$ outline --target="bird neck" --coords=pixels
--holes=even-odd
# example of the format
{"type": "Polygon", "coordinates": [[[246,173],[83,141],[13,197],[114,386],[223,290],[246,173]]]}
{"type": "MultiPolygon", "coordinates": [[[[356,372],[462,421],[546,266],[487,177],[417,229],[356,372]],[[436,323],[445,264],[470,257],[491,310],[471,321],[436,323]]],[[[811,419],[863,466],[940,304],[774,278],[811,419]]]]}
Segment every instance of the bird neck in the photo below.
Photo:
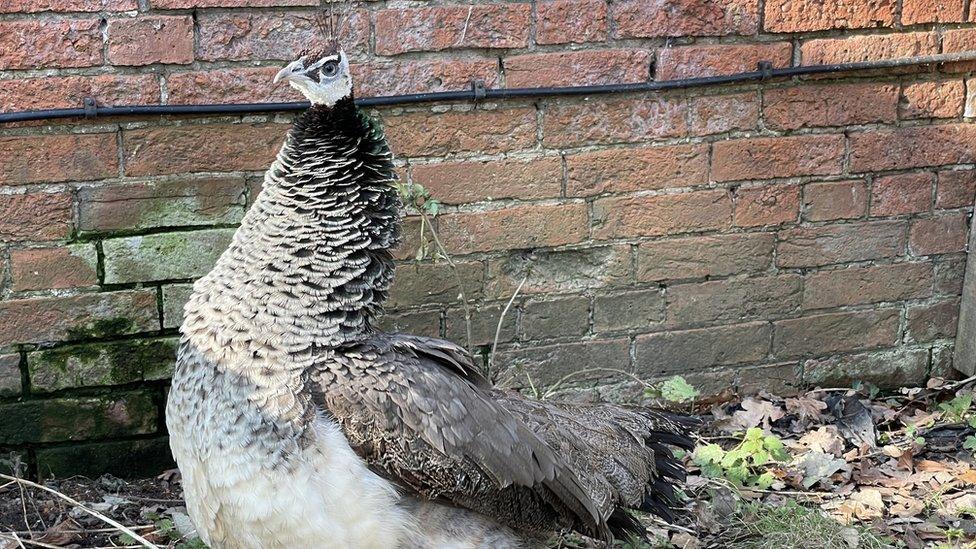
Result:
{"type": "Polygon", "coordinates": [[[393,277],[394,267],[390,251],[399,237],[399,200],[394,188],[392,157],[381,129],[346,98],[333,107],[315,106],[298,117],[276,159],[265,176],[263,189],[213,270],[194,285],[194,294],[185,311],[184,333],[203,334],[217,352],[302,354],[318,347],[333,347],[369,337],[393,277]]]}

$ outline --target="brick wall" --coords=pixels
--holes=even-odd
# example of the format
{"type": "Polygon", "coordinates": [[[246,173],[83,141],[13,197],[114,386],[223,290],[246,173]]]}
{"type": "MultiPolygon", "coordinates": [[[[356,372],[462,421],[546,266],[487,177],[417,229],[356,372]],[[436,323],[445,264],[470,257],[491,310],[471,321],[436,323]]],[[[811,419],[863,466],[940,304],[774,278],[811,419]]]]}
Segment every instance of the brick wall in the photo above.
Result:
{"type": "MultiPolygon", "coordinates": [[[[619,370],[647,379],[681,373],[710,392],[732,384],[746,390],[867,380],[886,385],[913,384],[949,368],[963,269],[968,217],[976,190],[976,129],[967,118],[976,106],[971,62],[929,71],[908,70],[665,93],[380,110],[403,176],[425,185],[445,204],[437,223],[478,312],[473,324],[475,343],[486,349],[500,312],[523,276],[527,280],[501,331],[496,364],[515,368],[517,385],[549,386],[575,371],[574,384],[612,386],[628,379],[619,370]]],[[[20,453],[41,473],[153,470],[166,462],[162,407],[184,301],[193,279],[206,272],[233,233],[288,127],[289,116],[72,120],[0,127],[0,447],[20,453]]],[[[369,1],[352,15],[347,39],[362,95],[462,89],[475,77],[493,86],[577,85],[735,73],[769,60],[776,66],[880,59],[976,49],[976,28],[969,0],[677,0],[550,0],[467,5],[369,1]]],[[[270,76],[312,36],[316,0],[0,0],[0,111],[74,107],[90,95],[101,105],[297,100],[288,88],[270,92],[270,76]]],[[[464,341],[465,328],[452,273],[443,262],[411,261],[419,242],[417,218],[407,219],[408,235],[385,326],[464,341]]]]}

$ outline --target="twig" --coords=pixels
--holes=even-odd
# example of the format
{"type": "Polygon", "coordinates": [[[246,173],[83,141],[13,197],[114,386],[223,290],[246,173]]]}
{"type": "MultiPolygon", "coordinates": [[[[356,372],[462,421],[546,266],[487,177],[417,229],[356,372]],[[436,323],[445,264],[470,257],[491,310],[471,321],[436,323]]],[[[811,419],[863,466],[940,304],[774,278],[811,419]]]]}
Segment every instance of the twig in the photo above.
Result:
{"type": "Polygon", "coordinates": [[[472,13],[473,9],[473,3],[469,7],[460,38],[456,43],[455,46],[462,45],[465,39],[466,34],[472,13]]]}
{"type": "Polygon", "coordinates": [[[528,278],[528,273],[522,279],[503,309],[497,324],[491,349],[488,361],[488,375],[493,371],[493,364],[504,320],[506,315],[528,278]]]}
{"type": "Polygon", "coordinates": [[[12,533],[14,538],[18,544],[22,549],[26,549],[24,545],[22,540],[20,538],[16,533],[12,533]]]}
{"type": "Polygon", "coordinates": [[[159,548],[130,529],[114,520],[102,514],[88,508],[76,500],[51,488],[23,479],[18,478],[3,474],[0,474],[0,478],[16,482],[23,486],[27,486],[47,492],[59,498],[112,526],[129,536],[143,546],[149,549],[159,549],[159,548]]]}
{"type": "Polygon", "coordinates": [[[656,516],[650,515],[651,520],[658,526],[668,530],[678,531],[682,532],[687,533],[694,536],[698,534],[694,530],[686,527],[675,524],[671,524],[656,516]]]}
{"type": "Polygon", "coordinates": [[[642,384],[645,388],[653,386],[632,373],[619,369],[598,367],[594,367],[572,372],[564,376],[558,380],[543,394],[542,399],[545,400],[561,387],[561,385],[570,379],[579,375],[597,372],[607,372],[623,374],[642,384]]]}
{"type": "Polygon", "coordinates": [[[21,548],[26,549],[24,544],[39,547],[47,549],[64,549],[61,547],[41,542],[34,541],[29,539],[25,540],[21,540],[16,534],[10,535],[0,533],[0,539],[4,539],[17,542],[21,548]]]}
{"type": "Polygon", "coordinates": [[[437,232],[427,214],[422,208],[416,208],[422,219],[427,224],[438,251],[448,263],[456,279],[458,285],[459,297],[464,311],[467,342],[467,348],[470,353],[474,351],[471,322],[472,314],[465,294],[462,280],[459,269],[441,242],[437,232]]]}
{"type": "Polygon", "coordinates": [[[941,387],[935,388],[935,390],[951,390],[963,386],[976,380],[976,375],[974,375],[969,377],[962,380],[947,384],[941,387]]]}

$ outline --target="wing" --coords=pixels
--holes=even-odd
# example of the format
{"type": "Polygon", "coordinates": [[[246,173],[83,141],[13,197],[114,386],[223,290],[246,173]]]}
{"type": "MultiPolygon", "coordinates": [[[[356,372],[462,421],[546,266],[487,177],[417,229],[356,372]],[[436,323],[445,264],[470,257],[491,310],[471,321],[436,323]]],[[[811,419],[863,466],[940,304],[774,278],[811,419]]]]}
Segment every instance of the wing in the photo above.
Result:
{"type": "Polygon", "coordinates": [[[457,505],[482,513],[516,529],[541,533],[569,527],[597,538],[610,539],[606,517],[601,514],[568,464],[521,420],[495,401],[486,381],[478,374],[463,349],[445,341],[409,336],[380,334],[368,341],[330,351],[324,351],[312,374],[316,403],[336,419],[354,450],[377,471],[398,484],[429,499],[443,498],[457,505]]]}

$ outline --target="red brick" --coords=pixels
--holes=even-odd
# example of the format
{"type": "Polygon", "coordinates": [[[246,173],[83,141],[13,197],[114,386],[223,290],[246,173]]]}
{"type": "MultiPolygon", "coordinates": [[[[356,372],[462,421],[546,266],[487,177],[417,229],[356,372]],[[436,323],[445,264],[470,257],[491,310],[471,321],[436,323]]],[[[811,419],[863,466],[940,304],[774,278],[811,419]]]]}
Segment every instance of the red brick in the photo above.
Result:
{"type": "Polygon", "coordinates": [[[521,55],[504,59],[507,87],[515,88],[528,87],[591,85],[617,83],[647,82],[650,78],[651,52],[638,50],[586,50],[582,51],[521,55]]]}
{"type": "Polygon", "coordinates": [[[455,263],[456,270],[445,262],[435,263],[410,263],[399,266],[389,297],[389,305],[393,307],[402,307],[416,305],[443,304],[457,303],[459,298],[458,277],[462,282],[466,298],[470,300],[477,300],[482,297],[485,283],[484,266],[479,262],[460,261],[455,263]]]}
{"type": "Polygon", "coordinates": [[[296,6],[316,6],[320,3],[315,0],[150,0],[151,7],[162,9],[181,9],[221,7],[236,8],[259,7],[296,6]]]}
{"type": "Polygon", "coordinates": [[[896,0],[873,0],[866,2],[855,0],[767,0],[765,6],[764,29],[771,32],[797,32],[836,29],[858,28],[891,27],[895,22],[896,0]]]}
{"type": "MultiPolygon", "coordinates": [[[[199,31],[196,58],[204,61],[226,60],[249,61],[256,59],[269,59],[292,60],[302,51],[318,44],[321,34],[314,18],[306,14],[270,13],[204,13],[197,16],[199,31]]],[[[369,15],[363,10],[351,11],[343,27],[343,48],[347,54],[364,52],[368,46],[369,36],[369,15]]]]}
{"type": "Polygon", "coordinates": [[[932,295],[934,275],[932,263],[900,263],[889,265],[822,271],[808,275],[804,283],[803,306],[807,309],[820,309],[872,303],[898,301],[928,297],[932,295]]]}
{"type": "Polygon", "coordinates": [[[155,104],[160,102],[160,88],[155,75],[109,75],[56,77],[52,76],[12,80],[5,80],[0,89],[0,111],[11,111],[41,109],[72,108],[82,107],[84,98],[94,98],[98,106],[106,106],[136,104],[155,104]]]}
{"type": "Polygon", "coordinates": [[[905,25],[939,22],[965,22],[964,0],[903,0],[901,21],[905,25]]]}
{"type": "Polygon", "coordinates": [[[758,0],[622,0],[611,3],[611,12],[614,23],[616,38],[629,38],[695,36],[719,36],[731,34],[752,35],[757,32],[759,16],[758,0]]]}
{"type": "Polygon", "coordinates": [[[863,217],[866,211],[868,194],[866,184],[860,180],[851,181],[823,182],[807,184],[804,190],[804,218],[810,221],[825,221],[841,219],[851,219],[863,217]]]}
{"type": "MultiPolygon", "coordinates": [[[[966,52],[976,49],[976,29],[972,28],[958,29],[946,30],[942,32],[942,53],[957,53],[966,52]]],[[[940,67],[943,72],[970,72],[976,69],[976,62],[969,61],[956,63],[945,64],[940,67]]]]}
{"type": "Polygon", "coordinates": [[[399,61],[394,63],[379,63],[371,61],[366,63],[353,65],[352,70],[357,96],[373,96],[462,90],[469,89],[473,80],[484,80],[486,87],[497,87],[499,80],[498,59],[482,59],[470,60],[448,59],[438,60],[399,61]]]}
{"type": "Polygon", "coordinates": [[[515,383],[526,385],[527,376],[531,378],[533,386],[542,387],[566,385],[566,376],[577,373],[570,378],[570,383],[576,383],[599,380],[605,383],[614,381],[621,382],[631,380],[626,374],[630,369],[630,341],[626,338],[610,340],[591,339],[587,341],[540,346],[528,346],[500,351],[494,363],[507,372],[525,372],[526,376],[519,376],[515,383]]]}
{"type": "Polygon", "coordinates": [[[35,193],[31,194],[0,195],[0,242],[8,241],[47,241],[64,239],[70,235],[72,226],[72,196],[67,193],[35,193]]]}
{"type": "Polygon", "coordinates": [[[451,252],[464,253],[484,251],[557,246],[579,242],[587,237],[587,222],[586,205],[581,203],[557,205],[521,206],[484,212],[451,214],[438,217],[439,229],[445,245],[451,252]]]}
{"type": "Polygon", "coordinates": [[[770,233],[749,233],[694,237],[672,238],[641,243],[637,249],[637,280],[647,282],[725,276],[766,270],[771,265],[775,236],[770,233]]]}
{"type": "Polygon", "coordinates": [[[469,6],[445,6],[397,9],[385,9],[376,13],[375,31],[376,35],[376,52],[381,55],[392,55],[413,51],[434,51],[456,48],[517,48],[528,46],[531,12],[531,6],[526,3],[510,4],[473,4],[469,6]]]}
{"type": "Polygon", "coordinates": [[[153,288],[106,293],[91,293],[70,297],[8,300],[0,303],[0,346],[18,344],[76,340],[82,338],[114,336],[159,330],[159,323],[156,302],[156,292],[153,288]]]}
{"type": "Polygon", "coordinates": [[[800,185],[763,185],[758,187],[740,188],[734,195],[735,210],[733,220],[733,224],[738,227],[771,226],[787,223],[795,223],[798,219],[800,207],[800,185]]]}
{"type": "Polygon", "coordinates": [[[617,287],[632,283],[632,268],[631,247],[628,243],[572,249],[516,251],[488,260],[488,295],[496,299],[508,300],[524,279],[521,295],[533,294],[578,293],[584,290],[617,287]]]}
{"type": "Polygon", "coordinates": [[[917,219],[912,221],[909,237],[909,247],[912,253],[918,256],[942,254],[965,251],[968,235],[967,217],[965,213],[944,215],[926,219],[917,219]]]}
{"type": "Polygon", "coordinates": [[[760,61],[770,61],[775,68],[791,66],[792,57],[792,44],[783,42],[755,45],[704,45],[686,46],[658,49],[655,80],[663,80],[733,74],[756,70],[760,61]]]}
{"type": "Polygon", "coordinates": [[[607,40],[607,0],[546,0],[537,2],[536,42],[540,44],[552,44],[598,42],[607,40]]]}
{"type": "Polygon", "coordinates": [[[727,229],[731,226],[732,204],[729,193],[723,190],[704,191],[644,197],[613,197],[598,199],[593,204],[594,225],[593,238],[602,239],[641,236],[653,236],[721,229],[727,229]]]}
{"type": "Polygon", "coordinates": [[[731,278],[726,280],[669,286],[666,291],[667,301],[667,322],[669,326],[686,326],[692,324],[730,323],[756,319],[766,319],[791,314],[799,309],[802,292],[801,277],[796,275],[749,278],[731,278]]]}
{"type": "Polygon", "coordinates": [[[962,115],[966,95],[963,81],[948,81],[946,82],[918,82],[906,85],[903,90],[899,107],[899,118],[904,119],[937,118],[954,118],[962,115]]]}
{"type": "Polygon", "coordinates": [[[607,192],[626,192],[703,184],[707,181],[708,161],[708,149],[706,144],[695,144],[633,149],[611,149],[583,152],[566,156],[568,181],[566,191],[568,196],[590,196],[607,192]]]}
{"type": "Polygon", "coordinates": [[[158,127],[123,131],[125,173],[130,176],[155,175],[198,171],[203,172],[249,170],[264,170],[270,165],[282,143],[288,126],[283,124],[216,124],[158,127]]]}
{"type": "Polygon", "coordinates": [[[976,126],[969,124],[952,124],[926,127],[910,127],[884,131],[856,133],[850,136],[850,168],[852,172],[863,172],[976,162],[976,126]]]}
{"type": "Polygon", "coordinates": [[[801,45],[801,57],[803,65],[847,63],[938,54],[938,39],[933,32],[857,36],[846,38],[809,40],[801,45]]]}
{"type": "Polygon", "coordinates": [[[759,100],[757,94],[753,93],[738,94],[715,96],[703,96],[691,98],[689,102],[691,133],[696,136],[707,135],[736,131],[754,130],[758,126],[759,112],[759,100]]]}
{"type": "Polygon", "coordinates": [[[956,171],[945,171],[939,172],[938,177],[936,200],[936,208],[947,208],[968,207],[973,205],[976,194],[976,172],[970,169],[956,171]]]}
{"type": "Polygon", "coordinates": [[[686,120],[687,104],[685,100],[676,98],[647,97],[638,99],[596,101],[587,103],[562,103],[549,105],[543,120],[543,141],[548,146],[560,147],[619,142],[636,142],[658,137],[674,137],[686,135],[688,129],[686,120]]]}
{"type": "MultiPolygon", "coordinates": [[[[640,377],[680,374],[684,375],[697,370],[711,369],[716,365],[760,363],[768,355],[771,337],[771,332],[769,323],[754,322],[754,323],[698,329],[666,332],[638,336],[635,340],[635,370],[640,377]]],[[[714,376],[714,371],[709,371],[709,377],[714,376]]]]}
{"type": "Polygon", "coordinates": [[[0,70],[19,69],[88,67],[101,64],[103,60],[102,51],[102,38],[98,19],[73,19],[69,20],[0,21],[0,70]]]}
{"type": "Polygon", "coordinates": [[[193,60],[193,21],[191,16],[148,16],[146,17],[110,19],[108,23],[108,58],[110,63],[117,65],[147,65],[155,63],[176,64],[190,64],[193,60]]]}
{"type": "Polygon", "coordinates": [[[966,82],[966,96],[964,104],[964,110],[963,117],[969,118],[976,117],[976,79],[968,79],[966,82]]]}
{"type": "Polygon", "coordinates": [[[453,111],[437,114],[429,112],[418,112],[384,118],[385,131],[393,151],[402,156],[438,156],[465,151],[484,153],[493,153],[534,147],[536,140],[536,112],[534,108],[513,108],[493,110],[477,110],[458,112],[453,111]]]}
{"type": "Polygon", "coordinates": [[[118,176],[118,161],[115,133],[43,135],[0,137],[0,185],[19,185],[37,182],[54,182],[97,179],[118,176]]]}
{"type": "Polygon", "coordinates": [[[777,266],[785,268],[799,268],[878,259],[899,256],[904,253],[906,241],[906,223],[902,221],[876,221],[824,226],[796,228],[780,232],[777,246],[776,257],[777,266]]]}
{"type": "Polygon", "coordinates": [[[301,101],[305,98],[296,90],[288,86],[273,86],[272,81],[279,67],[244,67],[239,68],[181,72],[171,74],[167,77],[168,97],[168,104],[198,104],[276,102],[301,101]]]}
{"type": "Polygon", "coordinates": [[[960,308],[960,299],[949,299],[926,305],[914,305],[907,308],[906,321],[906,341],[915,343],[932,341],[938,339],[954,338],[957,333],[957,325],[960,308]]]}
{"type": "Polygon", "coordinates": [[[98,283],[96,268],[97,259],[94,245],[89,244],[67,247],[11,250],[11,268],[12,290],[17,291],[59,289],[93,286],[98,283]]]}
{"type": "Polygon", "coordinates": [[[504,198],[532,199],[541,198],[555,198],[560,195],[562,180],[562,165],[560,157],[545,157],[526,161],[512,159],[488,161],[447,162],[434,164],[412,166],[412,180],[424,186],[435,197],[443,203],[457,204],[504,198]]]}
{"type": "Polygon", "coordinates": [[[139,9],[137,0],[15,0],[0,0],[0,13],[18,13],[55,12],[86,12],[109,11],[131,11],[139,9]]]}
{"type": "Polygon", "coordinates": [[[900,318],[900,309],[887,309],[872,311],[833,313],[778,321],[774,321],[773,355],[778,358],[790,358],[804,356],[822,356],[832,352],[860,350],[894,345],[898,332],[900,318]]]}
{"type": "Polygon", "coordinates": [[[743,139],[716,142],[713,146],[712,178],[717,181],[725,181],[749,179],[766,179],[807,175],[823,175],[841,173],[845,149],[843,135],[809,135],[803,136],[743,139]]]}
{"type": "Polygon", "coordinates": [[[798,86],[768,90],[764,93],[763,102],[764,119],[768,127],[775,129],[792,130],[806,127],[839,126],[880,122],[893,122],[897,119],[898,85],[869,83],[865,84],[821,85],[805,84],[798,86]]]}
{"type": "Polygon", "coordinates": [[[934,178],[931,173],[910,173],[876,178],[872,186],[872,195],[870,211],[870,216],[888,216],[922,212],[931,210],[934,178]]]}

